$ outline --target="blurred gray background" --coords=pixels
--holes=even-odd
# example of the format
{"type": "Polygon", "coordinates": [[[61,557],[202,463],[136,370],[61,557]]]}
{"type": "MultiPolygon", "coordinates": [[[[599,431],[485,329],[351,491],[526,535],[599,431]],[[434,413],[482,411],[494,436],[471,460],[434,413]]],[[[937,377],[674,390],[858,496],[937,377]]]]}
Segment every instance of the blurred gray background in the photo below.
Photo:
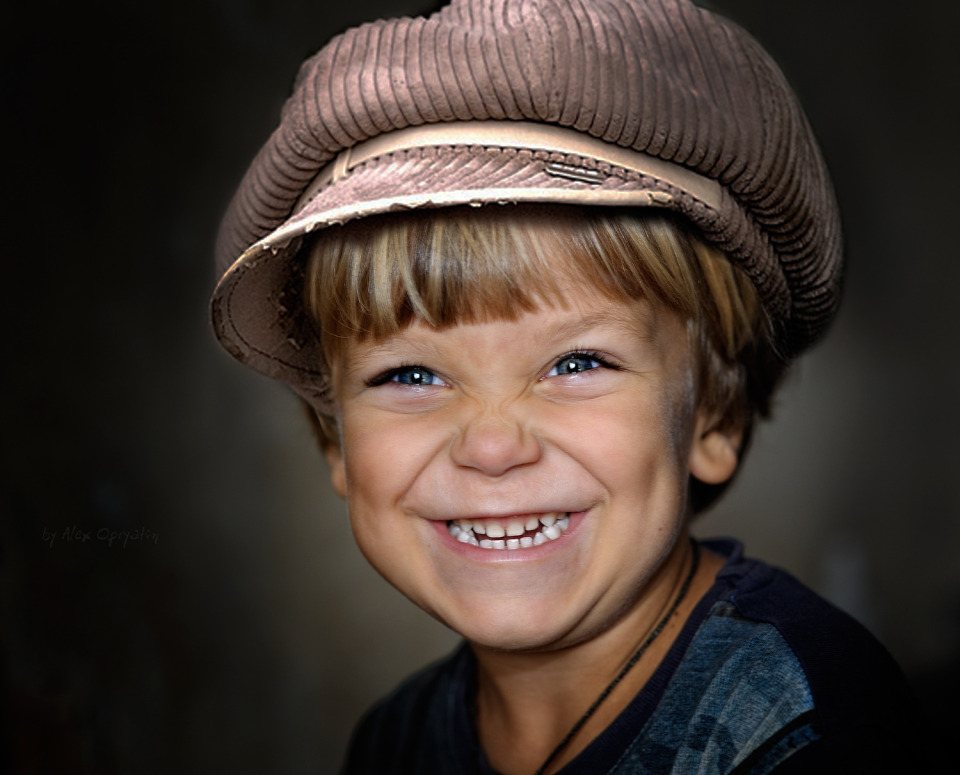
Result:
{"type": "MultiPolygon", "coordinates": [[[[136,3],[20,3],[5,12],[2,78],[4,198],[2,412],[3,457],[0,478],[0,642],[3,690],[0,771],[31,773],[322,773],[335,771],[353,723],[365,707],[407,672],[450,649],[456,639],[389,588],[361,559],[292,395],[236,365],[216,346],[208,328],[206,302],[212,286],[211,247],[219,216],[247,164],[273,127],[300,61],[343,28],[379,16],[432,10],[434,0],[357,0],[341,3],[293,0],[148,0],[136,3]]],[[[956,233],[960,5],[943,0],[915,5],[871,0],[716,0],[710,5],[744,24],[773,52],[802,98],[830,163],[846,221],[849,267],[845,305],[830,337],[803,362],[781,395],[776,420],[760,432],[744,473],[727,499],[697,524],[699,534],[737,534],[751,553],[783,566],[867,623],[902,663],[938,729],[956,729],[960,646],[960,332],[955,309],[960,270],[956,233]]]]}

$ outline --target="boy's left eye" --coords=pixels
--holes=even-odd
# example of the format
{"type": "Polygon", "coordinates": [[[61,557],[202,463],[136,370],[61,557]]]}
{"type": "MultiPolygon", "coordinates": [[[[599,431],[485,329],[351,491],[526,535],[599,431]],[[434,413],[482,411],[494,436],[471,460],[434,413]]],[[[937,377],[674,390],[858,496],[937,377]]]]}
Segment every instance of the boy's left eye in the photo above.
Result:
{"type": "Polygon", "coordinates": [[[603,367],[605,364],[598,358],[588,353],[572,353],[562,357],[546,375],[548,377],[570,375],[574,375],[587,371],[603,367]]]}

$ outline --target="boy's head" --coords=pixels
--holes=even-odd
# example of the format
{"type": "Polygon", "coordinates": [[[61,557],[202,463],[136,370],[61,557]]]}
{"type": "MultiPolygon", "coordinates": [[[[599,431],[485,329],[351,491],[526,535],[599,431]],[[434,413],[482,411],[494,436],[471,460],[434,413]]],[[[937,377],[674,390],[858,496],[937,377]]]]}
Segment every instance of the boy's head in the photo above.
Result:
{"type": "MultiPolygon", "coordinates": [[[[727,481],[737,467],[736,430],[719,426],[711,413],[695,406],[697,359],[690,346],[692,325],[644,286],[644,293],[584,273],[569,244],[577,233],[577,218],[496,214],[504,220],[501,230],[481,215],[466,239],[435,240],[401,226],[384,245],[359,245],[358,263],[326,254],[326,245],[314,259],[338,275],[358,266],[359,284],[369,289],[367,268],[378,250],[403,267],[403,243],[444,269],[436,277],[441,285],[458,272],[453,267],[491,257],[482,244],[490,240],[506,275],[501,279],[481,268],[476,312],[433,326],[425,309],[402,325],[407,292],[387,293],[378,336],[356,335],[351,321],[330,310],[331,327],[345,330],[329,354],[339,447],[327,447],[334,486],[347,499],[354,538],[372,565],[407,597],[477,645],[501,650],[559,648],[593,639],[630,612],[635,615],[651,580],[669,560],[682,562],[691,476],[714,485],[727,481]],[[531,259],[534,267],[525,279],[517,268],[531,259]],[[460,261],[444,251],[465,248],[460,261]],[[524,291],[501,290],[514,283],[527,285],[524,291]]],[[[443,298],[469,307],[468,294],[454,290],[427,303],[445,316],[443,298]]],[[[446,216],[427,218],[426,230],[452,227],[446,216]]],[[[610,264],[622,252],[601,243],[610,264]]],[[[348,317],[370,323],[370,312],[359,310],[348,317]]],[[[629,286],[638,285],[626,268],[619,276],[629,286]]],[[[621,255],[638,268],[632,246],[621,255]]]]}
{"type": "MultiPolygon", "coordinates": [[[[764,414],[782,366],[821,335],[836,308],[840,281],[840,225],[826,170],[801,111],[779,71],[762,49],[738,27],[684,0],[555,0],[456,0],[429,19],[397,19],[361,26],[337,38],[303,65],[279,127],[252,164],[224,221],[218,244],[218,264],[223,275],[212,302],[215,330],[227,350],[255,369],[288,383],[315,408],[325,441],[336,441],[337,396],[330,376],[350,348],[425,323],[440,328],[459,322],[512,319],[560,300],[574,278],[609,300],[651,302],[684,321],[696,410],[733,439],[748,434],[754,416],[764,414]]],[[[708,504],[715,491],[694,487],[693,510],[708,504]]]]}

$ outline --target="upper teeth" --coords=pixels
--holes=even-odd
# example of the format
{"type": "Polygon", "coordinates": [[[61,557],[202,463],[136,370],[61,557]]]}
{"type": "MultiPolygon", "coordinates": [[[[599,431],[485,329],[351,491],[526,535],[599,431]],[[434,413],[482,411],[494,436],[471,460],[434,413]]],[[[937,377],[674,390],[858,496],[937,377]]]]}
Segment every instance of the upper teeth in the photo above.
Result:
{"type": "Polygon", "coordinates": [[[456,520],[448,523],[448,530],[452,536],[461,542],[487,549],[516,549],[537,546],[560,537],[570,525],[569,513],[556,512],[540,516],[518,517],[501,520],[456,520]],[[534,530],[542,526],[533,536],[524,536],[525,532],[534,530]],[[477,535],[486,536],[478,540],[477,535]]]}

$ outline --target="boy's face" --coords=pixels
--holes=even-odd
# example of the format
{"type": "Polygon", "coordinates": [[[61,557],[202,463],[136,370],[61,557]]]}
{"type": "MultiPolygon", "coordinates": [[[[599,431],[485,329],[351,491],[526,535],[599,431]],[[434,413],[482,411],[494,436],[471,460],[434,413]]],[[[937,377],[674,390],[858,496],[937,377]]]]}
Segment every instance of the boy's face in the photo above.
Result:
{"type": "Polygon", "coordinates": [[[690,471],[709,481],[728,479],[736,465],[736,451],[694,411],[693,381],[684,325],[673,312],[646,301],[614,301],[573,280],[564,284],[566,305],[543,305],[513,321],[495,320],[437,330],[417,322],[386,340],[349,343],[335,373],[343,451],[330,454],[335,488],[347,498],[353,530],[362,551],[380,573],[413,601],[471,641],[498,649],[551,649],[585,641],[632,617],[650,591],[650,581],[685,531],[685,494],[690,471]],[[458,520],[471,520],[473,528],[458,540],[450,526],[458,520]],[[503,549],[473,545],[491,540],[503,549]]]}

